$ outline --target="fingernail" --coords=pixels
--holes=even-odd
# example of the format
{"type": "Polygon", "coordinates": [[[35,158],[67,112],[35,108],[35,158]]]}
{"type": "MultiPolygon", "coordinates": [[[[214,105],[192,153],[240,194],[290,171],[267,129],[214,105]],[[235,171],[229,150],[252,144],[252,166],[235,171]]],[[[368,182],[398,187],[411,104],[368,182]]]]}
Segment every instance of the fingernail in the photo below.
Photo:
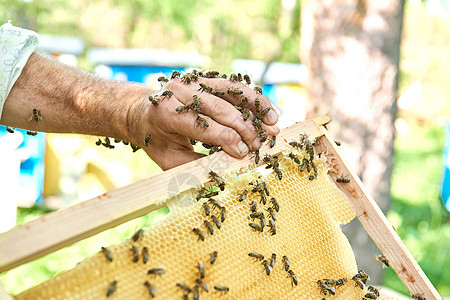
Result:
{"type": "Polygon", "coordinates": [[[237,146],[239,151],[241,155],[246,155],[248,153],[249,149],[247,145],[242,141],[240,141],[237,146]]]}
{"type": "Polygon", "coordinates": [[[259,139],[260,138],[256,138],[253,143],[252,145],[255,150],[258,149],[260,149],[262,145],[259,139]]]}
{"type": "Polygon", "coordinates": [[[278,116],[276,112],[272,109],[271,109],[268,114],[267,117],[267,121],[272,124],[276,123],[278,120],[278,116]]]}

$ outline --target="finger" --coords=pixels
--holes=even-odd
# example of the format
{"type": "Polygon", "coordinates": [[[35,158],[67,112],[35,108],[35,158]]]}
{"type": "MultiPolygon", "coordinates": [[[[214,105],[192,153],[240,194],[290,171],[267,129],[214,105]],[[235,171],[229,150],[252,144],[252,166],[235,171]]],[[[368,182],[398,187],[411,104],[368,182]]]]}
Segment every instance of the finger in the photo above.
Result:
{"type": "Polygon", "coordinates": [[[180,102],[173,96],[170,101],[160,103],[166,113],[160,115],[160,122],[159,126],[161,131],[166,131],[194,139],[208,144],[219,145],[229,154],[236,157],[243,157],[248,153],[249,149],[237,131],[230,127],[225,126],[202,114],[198,115],[191,111],[180,113],[175,112],[180,102]]]}
{"type": "MultiPolygon", "coordinates": [[[[251,123],[250,121],[244,121],[241,112],[236,109],[233,105],[222,99],[205,92],[203,93],[197,92],[199,100],[199,105],[203,114],[208,116],[218,123],[227,127],[231,127],[239,133],[245,143],[253,150],[259,148],[260,144],[257,139],[257,131],[251,123]]],[[[182,89],[177,96],[182,95],[179,99],[186,105],[193,102],[189,89],[182,89]]]]}
{"type": "Polygon", "coordinates": [[[234,105],[236,105],[241,97],[247,97],[248,101],[245,107],[251,109],[253,113],[256,113],[255,106],[255,101],[258,97],[261,103],[261,110],[267,107],[271,108],[268,114],[263,117],[262,121],[268,125],[274,125],[278,120],[278,115],[274,109],[271,103],[267,97],[256,92],[255,90],[241,82],[231,81],[227,79],[215,78],[216,79],[201,78],[200,81],[210,86],[214,89],[224,92],[224,96],[220,96],[234,105]],[[230,89],[239,89],[244,93],[237,95],[229,94],[228,91],[230,89]]]}

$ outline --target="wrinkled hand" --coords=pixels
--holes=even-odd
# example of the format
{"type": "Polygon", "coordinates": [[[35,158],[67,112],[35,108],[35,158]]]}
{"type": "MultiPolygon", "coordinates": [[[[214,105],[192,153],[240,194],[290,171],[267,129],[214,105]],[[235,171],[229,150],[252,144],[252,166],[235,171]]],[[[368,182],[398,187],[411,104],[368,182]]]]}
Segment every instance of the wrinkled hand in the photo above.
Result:
{"type": "Polygon", "coordinates": [[[148,101],[143,106],[141,112],[142,117],[139,124],[141,141],[138,145],[143,148],[146,152],[162,169],[166,170],[201,157],[203,154],[195,153],[191,144],[189,138],[208,144],[220,146],[229,154],[235,157],[240,158],[261,147],[257,131],[252,123],[255,113],[255,98],[260,99],[262,109],[269,107],[269,112],[262,118],[263,128],[269,136],[279,134],[279,128],[273,125],[278,121],[278,116],[267,98],[243,83],[220,78],[205,78],[199,77],[197,81],[192,81],[189,85],[178,78],[171,79],[160,92],[152,96],[159,101],[157,106],[148,101]],[[235,106],[244,95],[249,101],[243,106],[250,110],[250,116],[245,122],[242,115],[235,106]],[[201,113],[198,114],[191,109],[180,112],[176,111],[178,107],[192,104],[194,95],[198,96],[201,113]],[[223,92],[215,95],[200,89],[200,83],[204,83],[213,90],[223,92]],[[228,89],[237,89],[242,90],[243,94],[237,95],[227,94],[228,89]],[[152,135],[148,145],[143,144],[146,134],[152,135]],[[162,96],[165,90],[174,93],[170,96],[162,96]],[[198,116],[204,120],[197,120],[198,116]],[[205,120],[209,124],[206,128],[205,120]]]}

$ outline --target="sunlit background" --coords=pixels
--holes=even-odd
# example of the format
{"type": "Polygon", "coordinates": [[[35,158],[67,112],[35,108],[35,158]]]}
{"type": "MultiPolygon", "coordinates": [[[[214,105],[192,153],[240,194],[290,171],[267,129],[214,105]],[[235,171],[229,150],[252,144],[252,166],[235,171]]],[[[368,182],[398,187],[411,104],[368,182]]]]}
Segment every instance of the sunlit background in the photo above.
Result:
{"type": "MultiPolygon", "coordinates": [[[[311,71],[300,58],[301,32],[308,23],[301,23],[306,1],[292,0],[243,1],[113,0],[92,1],[44,0],[2,0],[0,4],[0,25],[11,19],[13,25],[35,30],[39,34],[40,48],[66,64],[73,65],[108,78],[141,82],[155,89],[161,88],[156,79],[162,74],[168,75],[174,70],[188,71],[192,68],[248,73],[256,84],[260,84],[280,114],[279,127],[284,127],[305,119],[312,104],[307,93],[311,71]]],[[[425,1],[406,1],[403,16],[403,29],[400,47],[400,63],[397,110],[395,125],[395,147],[388,218],[408,248],[442,296],[450,296],[450,217],[440,196],[441,191],[449,197],[442,183],[445,168],[450,169],[450,159],[444,156],[444,147],[449,138],[450,106],[450,30],[449,1],[429,0],[425,1]]],[[[17,129],[14,134],[9,134],[0,127],[0,232],[8,230],[14,225],[29,221],[50,211],[68,206],[161,172],[158,166],[149,159],[143,151],[132,152],[130,147],[119,143],[111,150],[94,145],[98,137],[40,133],[34,138],[17,129]]],[[[101,246],[118,243],[131,235],[138,228],[149,225],[165,216],[169,210],[164,208],[0,275],[0,280],[8,292],[15,294],[72,267],[81,260],[98,252],[101,246]]],[[[382,284],[408,296],[407,290],[392,270],[386,270],[382,284]]],[[[340,65],[344,69],[352,70],[351,65],[340,65]]],[[[343,7],[339,13],[352,14],[343,7]]]]}

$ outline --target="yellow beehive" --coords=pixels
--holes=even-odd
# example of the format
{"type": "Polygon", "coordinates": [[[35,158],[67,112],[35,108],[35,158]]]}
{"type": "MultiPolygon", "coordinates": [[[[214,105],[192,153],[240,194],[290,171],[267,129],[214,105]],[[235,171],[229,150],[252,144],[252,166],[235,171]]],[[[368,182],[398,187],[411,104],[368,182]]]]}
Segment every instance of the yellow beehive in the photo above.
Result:
{"type": "MultiPolygon", "coordinates": [[[[327,174],[328,170],[324,157],[314,159],[318,175],[316,179],[310,180],[308,171],[300,172],[300,167],[287,156],[291,150],[301,159],[309,154],[290,148],[285,150],[281,160],[282,180],[278,179],[275,173],[271,172],[261,177],[270,188],[270,197],[275,197],[280,207],[276,220],[276,235],[270,235],[267,225],[261,233],[249,227],[250,201],[258,201],[257,211],[264,212],[266,223],[269,219],[267,209],[271,204],[261,205],[259,193],[250,192],[244,202],[237,201],[243,190],[252,190],[251,182],[255,183],[259,175],[258,169],[248,170],[244,173],[221,174],[226,182],[226,189],[215,198],[226,208],[226,218],[219,230],[215,225],[213,235],[207,234],[203,222],[211,219],[205,215],[202,205],[207,199],[195,200],[198,191],[192,190],[180,194],[166,201],[171,211],[166,219],[144,230],[143,236],[137,241],[127,240],[118,245],[107,247],[114,259],[110,263],[102,252],[83,261],[74,268],[16,296],[16,299],[105,299],[112,281],[118,282],[109,299],[150,299],[149,289],[143,284],[148,281],[155,289],[155,299],[182,299],[185,292],[175,284],[182,282],[192,288],[199,277],[198,262],[203,263],[205,270],[204,282],[209,286],[209,292],[200,289],[200,299],[362,299],[366,292],[357,287],[351,279],[358,271],[351,247],[339,226],[348,223],[355,215],[346,196],[338,189],[327,174]],[[346,278],[347,282],[342,286],[337,287],[335,296],[328,294],[324,296],[316,282],[327,278],[334,279],[346,278]],[[261,262],[248,256],[249,252],[257,252],[270,259],[272,253],[276,253],[276,263],[268,277],[261,262]],[[298,279],[298,286],[294,285],[283,267],[282,258],[285,254],[290,259],[291,267],[298,279]],[[147,275],[151,268],[163,268],[166,273],[159,275],[147,275]],[[205,241],[199,240],[192,228],[200,228],[205,235],[205,241]],[[143,246],[149,249],[149,261],[144,264],[142,254],[143,246]],[[219,252],[215,264],[210,264],[210,254],[213,250],[219,252]],[[139,250],[139,261],[133,262],[132,246],[139,250]],[[229,288],[228,293],[216,291],[214,285],[221,285],[229,288]]],[[[219,208],[212,212],[220,218],[219,208]]],[[[193,299],[193,293],[189,293],[189,299],[193,299]]]]}

